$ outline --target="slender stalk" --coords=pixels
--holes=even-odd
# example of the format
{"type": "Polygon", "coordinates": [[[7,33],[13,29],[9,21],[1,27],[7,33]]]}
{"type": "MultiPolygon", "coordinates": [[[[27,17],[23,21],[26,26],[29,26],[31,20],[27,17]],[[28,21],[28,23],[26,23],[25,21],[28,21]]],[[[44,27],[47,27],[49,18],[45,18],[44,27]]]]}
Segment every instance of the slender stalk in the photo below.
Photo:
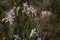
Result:
{"type": "Polygon", "coordinates": [[[9,24],[9,34],[10,40],[12,40],[13,33],[13,29],[12,25],[9,24]]]}

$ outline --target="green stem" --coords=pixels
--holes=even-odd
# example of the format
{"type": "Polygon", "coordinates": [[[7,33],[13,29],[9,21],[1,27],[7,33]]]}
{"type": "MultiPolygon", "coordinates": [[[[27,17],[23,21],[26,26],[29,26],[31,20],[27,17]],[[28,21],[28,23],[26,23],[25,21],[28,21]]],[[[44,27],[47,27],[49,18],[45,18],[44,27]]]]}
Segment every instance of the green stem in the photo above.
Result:
{"type": "Polygon", "coordinates": [[[9,24],[9,32],[10,40],[12,40],[13,33],[13,29],[12,25],[9,24]]]}

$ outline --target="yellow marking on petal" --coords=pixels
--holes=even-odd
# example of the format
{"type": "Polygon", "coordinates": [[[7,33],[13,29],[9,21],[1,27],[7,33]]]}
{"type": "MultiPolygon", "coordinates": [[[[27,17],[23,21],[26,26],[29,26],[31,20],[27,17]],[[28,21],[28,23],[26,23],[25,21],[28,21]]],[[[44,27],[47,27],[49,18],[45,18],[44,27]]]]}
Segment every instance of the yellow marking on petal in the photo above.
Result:
{"type": "Polygon", "coordinates": [[[2,23],[5,19],[4,17],[2,20],[2,23]]]}

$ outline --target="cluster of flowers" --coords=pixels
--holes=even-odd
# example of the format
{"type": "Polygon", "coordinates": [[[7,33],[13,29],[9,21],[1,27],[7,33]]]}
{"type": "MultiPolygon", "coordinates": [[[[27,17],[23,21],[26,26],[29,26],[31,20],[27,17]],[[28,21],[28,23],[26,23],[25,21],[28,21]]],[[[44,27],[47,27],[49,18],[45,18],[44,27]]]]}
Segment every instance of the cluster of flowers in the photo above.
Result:
{"type": "MultiPolygon", "coordinates": [[[[36,36],[37,36],[37,40],[41,40],[41,37],[38,37],[38,33],[36,32],[36,28],[35,28],[33,29],[32,29],[30,34],[30,38],[36,36]]],[[[14,35],[12,36],[16,39],[14,40],[21,40],[21,37],[18,35],[14,35]]],[[[23,40],[25,40],[24,37],[23,40]]]]}
{"type": "MultiPolygon", "coordinates": [[[[6,17],[1,21],[5,20],[5,22],[10,22],[8,23],[13,24],[14,19],[15,17],[14,10],[15,8],[17,13],[18,15],[18,12],[20,8],[21,7],[16,7],[18,8],[14,7],[13,8],[12,10],[11,8],[7,14],[6,12],[6,17]]],[[[28,3],[26,2],[24,3],[23,4],[24,10],[21,11],[24,13],[25,13],[29,16],[30,13],[34,14],[36,17],[36,12],[37,12],[35,8],[33,7],[31,6],[33,5],[28,5],[28,3]]],[[[39,14],[43,15],[41,16],[42,18],[46,16],[44,15],[46,15],[50,16],[51,14],[51,12],[47,11],[43,11],[39,14]]]]}
{"type": "Polygon", "coordinates": [[[34,14],[36,17],[36,10],[33,6],[32,8],[32,5],[28,5],[26,1],[25,3],[23,3],[24,10],[22,12],[24,13],[25,12],[28,16],[30,12],[34,14]]]}

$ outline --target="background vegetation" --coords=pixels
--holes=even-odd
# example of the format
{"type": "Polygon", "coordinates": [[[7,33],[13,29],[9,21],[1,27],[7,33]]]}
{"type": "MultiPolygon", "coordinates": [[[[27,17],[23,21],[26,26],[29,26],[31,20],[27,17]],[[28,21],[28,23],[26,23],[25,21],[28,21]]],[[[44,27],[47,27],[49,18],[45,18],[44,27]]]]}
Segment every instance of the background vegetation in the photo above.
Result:
{"type": "Polygon", "coordinates": [[[0,40],[14,40],[14,37],[12,38],[10,37],[12,35],[13,36],[13,35],[18,35],[22,37],[22,39],[27,39],[27,40],[30,40],[29,36],[32,28],[36,28],[37,29],[37,32],[42,37],[42,39],[45,38],[46,36],[45,35],[48,30],[48,34],[49,36],[46,37],[49,38],[49,40],[60,40],[60,0],[0,0],[0,40]],[[16,10],[15,10],[15,17],[16,17],[14,20],[16,20],[13,22],[13,25],[9,25],[8,21],[6,24],[5,21],[2,21],[2,19],[4,18],[9,9],[13,8],[15,6],[17,7],[20,6],[20,9],[19,9],[18,14],[16,13],[16,10]],[[22,13],[22,10],[23,10],[23,2],[28,2],[28,4],[33,5],[37,9],[37,16],[36,17],[34,16],[32,17],[32,15],[30,15],[30,17],[27,16],[26,14],[22,13]],[[52,11],[52,14],[54,14],[49,18],[49,20],[41,19],[39,13],[41,10],[48,10],[48,11],[52,11]],[[10,34],[11,30],[13,30],[13,33],[10,34]],[[11,30],[9,30],[11,28],[11,30]],[[10,36],[9,35],[10,35],[10,36]]]}

